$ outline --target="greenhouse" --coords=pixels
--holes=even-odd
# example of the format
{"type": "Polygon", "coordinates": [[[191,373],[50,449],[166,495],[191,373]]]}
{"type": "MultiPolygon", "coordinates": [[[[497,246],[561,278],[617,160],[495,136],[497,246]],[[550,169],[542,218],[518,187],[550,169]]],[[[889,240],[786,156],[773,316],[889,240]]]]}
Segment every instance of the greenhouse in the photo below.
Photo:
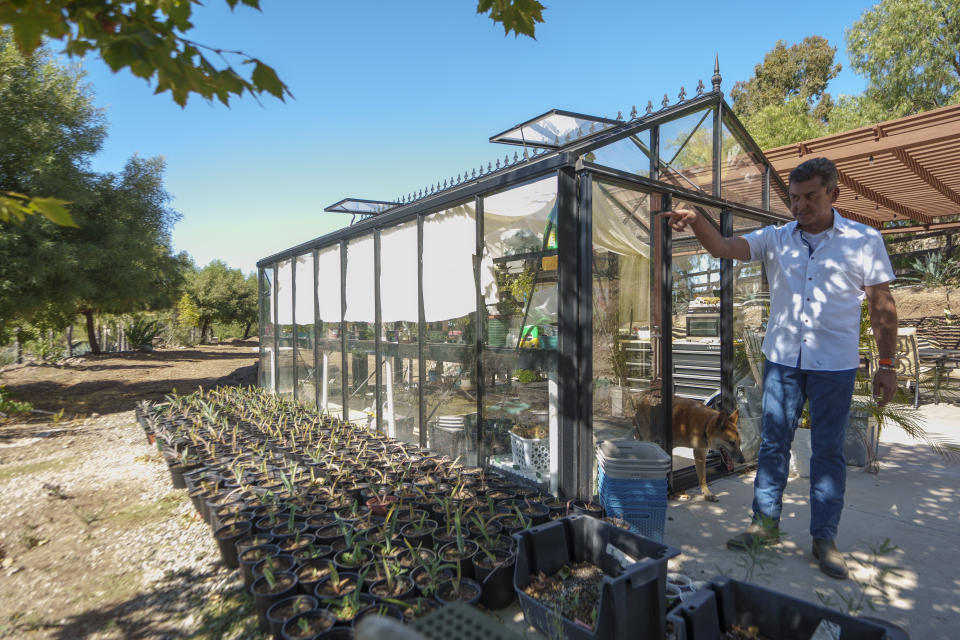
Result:
{"type": "MultiPolygon", "coordinates": [[[[701,83],[693,92],[609,119],[553,109],[490,138],[491,142],[515,147],[501,160],[463,172],[392,202],[349,198],[326,209],[355,215],[355,224],[260,260],[260,385],[318,410],[473,464],[522,476],[565,498],[590,498],[595,491],[596,442],[637,437],[654,441],[673,454],[673,488],[694,485],[690,450],[674,450],[669,426],[674,396],[696,398],[728,412],[738,409],[745,456],[755,455],[759,439],[758,340],[768,313],[767,285],[760,264],[712,259],[690,233],[674,234],[657,213],[681,207],[697,208],[728,236],[790,219],[786,187],[724,101],[717,72],[708,91],[701,83]]],[[[720,456],[711,453],[707,466],[716,467],[720,456]]]]}

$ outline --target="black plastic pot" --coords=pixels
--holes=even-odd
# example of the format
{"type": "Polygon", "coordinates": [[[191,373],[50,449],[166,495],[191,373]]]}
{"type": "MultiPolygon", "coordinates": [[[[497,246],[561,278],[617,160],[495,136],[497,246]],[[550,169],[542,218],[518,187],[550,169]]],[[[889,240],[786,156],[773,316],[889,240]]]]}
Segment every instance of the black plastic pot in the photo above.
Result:
{"type": "Polygon", "coordinates": [[[273,544],[274,540],[272,536],[265,534],[251,534],[241,538],[235,542],[235,545],[238,559],[243,552],[251,548],[260,546],[273,544]]]}
{"type": "Polygon", "coordinates": [[[414,598],[409,598],[404,601],[408,605],[400,608],[404,616],[404,621],[408,623],[416,620],[438,609],[441,605],[433,598],[418,597],[414,598]]]}
{"type": "Polygon", "coordinates": [[[475,605],[480,601],[482,594],[482,586],[477,582],[468,578],[462,578],[459,582],[459,589],[455,580],[449,580],[439,585],[436,592],[435,597],[437,601],[444,605],[460,602],[471,605],[475,605]]]}
{"type": "Polygon", "coordinates": [[[272,556],[279,555],[280,551],[276,545],[268,544],[249,548],[238,554],[238,562],[245,587],[249,588],[253,581],[253,575],[252,570],[255,565],[268,556],[272,556]]]}
{"type": "Polygon", "coordinates": [[[329,559],[313,559],[300,564],[296,571],[298,578],[300,592],[309,595],[314,596],[315,587],[329,575],[329,559]]]}
{"type": "Polygon", "coordinates": [[[235,569],[239,568],[236,544],[238,540],[249,535],[253,524],[249,521],[240,521],[220,527],[214,532],[214,536],[219,548],[221,558],[225,566],[231,569],[235,569]]]}
{"type": "Polygon", "coordinates": [[[399,586],[398,588],[399,592],[395,594],[388,594],[382,595],[378,592],[387,586],[387,579],[380,579],[372,582],[368,590],[371,595],[379,600],[395,599],[400,600],[415,597],[417,594],[415,585],[410,577],[404,576],[398,576],[394,579],[399,586]]]}
{"type": "Polygon", "coordinates": [[[493,551],[495,566],[490,566],[490,558],[482,551],[481,551],[474,555],[472,560],[475,579],[482,587],[481,604],[489,609],[494,610],[505,608],[514,601],[513,577],[515,565],[515,557],[512,553],[504,551],[493,551]]]}
{"type": "Polygon", "coordinates": [[[318,605],[318,601],[313,596],[298,594],[287,597],[275,603],[266,611],[266,616],[271,632],[275,638],[281,638],[284,624],[289,620],[305,612],[317,609],[318,605]]]}
{"type": "Polygon", "coordinates": [[[284,572],[294,572],[296,567],[296,562],[291,555],[279,553],[278,554],[267,557],[253,565],[251,572],[254,581],[263,576],[265,568],[269,567],[273,573],[284,572]]]}
{"type": "Polygon", "coordinates": [[[597,503],[582,501],[584,500],[577,500],[572,503],[572,509],[575,514],[594,517],[599,519],[604,517],[604,510],[603,506],[597,503]]]}
{"type": "Polygon", "coordinates": [[[360,576],[358,574],[346,572],[339,572],[338,575],[340,581],[345,583],[340,586],[340,593],[336,593],[332,591],[330,581],[333,577],[330,575],[326,576],[318,581],[314,588],[313,594],[321,603],[332,598],[337,598],[350,593],[358,588],[362,588],[360,576]]]}
{"type": "Polygon", "coordinates": [[[421,546],[425,548],[429,548],[433,546],[433,534],[439,526],[437,522],[432,520],[425,520],[422,525],[422,529],[418,531],[421,526],[421,522],[410,522],[404,525],[400,530],[401,536],[414,547],[421,546]]]}
{"type": "MultiPolygon", "coordinates": [[[[434,590],[429,583],[429,577],[424,567],[418,567],[412,571],[410,575],[415,584],[418,593],[423,597],[433,597],[434,590]]],[[[437,585],[433,585],[434,587],[443,582],[454,577],[453,572],[448,569],[443,569],[438,573],[437,580],[437,585]]]]}
{"type": "Polygon", "coordinates": [[[275,586],[271,588],[265,575],[255,579],[250,589],[253,596],[258,617],[259,629],[266,632],[270,629],[266,616],[267,610],[275,603],[287,597],[295,595],[297,587],[297,578],[292,572],[282,572],[274,574],[275,586]]]}
{"type": "Polygon", "coordinates": [[[172,480],[173,488],[177,489],[188,488],[184,478],[184,474],[198,469],[201,465],[194,463],[188,464],[173,464],[168,466],[172,480]]]}
{"type": "MultiPolygon", "coordinates": [[[[360,607],[350,618],[337,618],[337,626],[349,628],[352,624],[353,619],[362,611],[375,603],[375,599],[367,594],[360,594],[359,599],[360,607]]],[[[321,600],[321,605],[327,604],[326,608],[333,614],[336,615],[337,604],[330,602],[325,602],[321,600]]]]}
{"type": "Polygon", "coordinates": [[[467,539],[463,541],[464,547],[464,552],[460,553],[456,542],[447,543],[438,550],[438,554],[445,563],[449,563],[460,566],[460,573],[462,577],[473,578],[473,566],[471,560],[474,554],[479,551],[479,545],[472,540],[467,539]]]}
{"type": "Polygon", "coordinates": [[[329,633],[336,629],[336,618],[328,611],[324,609],[317,609],[312,611],[299,614],[284,623],[280,634],[275,635],[276,640],[314,640],[332,637],[329,633]],[[301,629],[301,620],[308,620],[311,629],[305,634],[301,629]],[[318,627],[324,627],[321,631],[318,627]]]}

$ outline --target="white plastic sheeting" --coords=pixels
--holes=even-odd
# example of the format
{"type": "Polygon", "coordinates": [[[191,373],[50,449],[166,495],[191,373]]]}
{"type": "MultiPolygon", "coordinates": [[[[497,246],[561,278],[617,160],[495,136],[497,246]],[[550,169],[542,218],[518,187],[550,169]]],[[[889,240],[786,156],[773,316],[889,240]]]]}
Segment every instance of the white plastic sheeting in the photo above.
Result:
{"type": "Polygon", "coordinates": [[[295,320],[298,325],[312,325],[314,321],[314,304],[313,293],[314,282],[313,267],[314,263],[312,253],[295,257],[295,284],[296,288],[295,313],[295,320]]]}
{"type": "Polygon", "coordinates": [[[350,241],[347,247],[346,286],[346,307],[344,311],[344,320],[358,322],[375,322],[374,257],[374,241],[373,236],[369,235],[350,241]]]}
{"type": "MultiPolygon", "coordinates": [[[[400,321],[417,322],[419,317],[418,306],[417,221],[415,220],[382,231],[380,248],[381,264],[380,282],[381,306],[382,322],[393,322],[400,321]]],[[[473,253],[473,245],[469,252],[473,253]]]]}
{"type": "Polygon", "coordinates": [[[292,264],[290,260],[284,260],[278,264],[276,290],[277,288],[277,321],[279,325],[289,325],[293,323],[292,275],[292,264]]]}
{"type": "Polygon", "coordinates": [[[423,240],[423,289],[425,318],[426,322],[447,320],[462,317],[476,312],[476,299],[473,261],[476,248],[476,227],[474,206],[471,202],[424,217],[423,240]]]}
{"type": "Polygon", "coordinates": [[[339,245],[335,245],[320,250],[317,257],[317,266],[318,272],[317,289],[319,308],[319,321],[339,323],[341,319],[341,290],[340,281],[341,262],[339,245]]]}

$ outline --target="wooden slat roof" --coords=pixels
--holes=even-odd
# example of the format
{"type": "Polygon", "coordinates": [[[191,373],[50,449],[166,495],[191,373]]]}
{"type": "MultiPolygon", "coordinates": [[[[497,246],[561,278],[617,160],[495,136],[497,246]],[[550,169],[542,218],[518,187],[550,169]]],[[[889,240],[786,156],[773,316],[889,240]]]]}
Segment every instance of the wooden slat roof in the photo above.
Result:
{"type": "Polygon", "coordinates": [[[786,183],[790,171],[801,162],[814,157],[826,157],[834,161],[838,168],[841,191],[836,207],[842,214],[881,229],[886,233],[922,230],[939,226],[944,217],[960,215],[960,104],[958,104],[845,132],[771,149],[763,153],[786,183]],[[890,227],[889,221],[911,221],[909,228],[890,227]]]}

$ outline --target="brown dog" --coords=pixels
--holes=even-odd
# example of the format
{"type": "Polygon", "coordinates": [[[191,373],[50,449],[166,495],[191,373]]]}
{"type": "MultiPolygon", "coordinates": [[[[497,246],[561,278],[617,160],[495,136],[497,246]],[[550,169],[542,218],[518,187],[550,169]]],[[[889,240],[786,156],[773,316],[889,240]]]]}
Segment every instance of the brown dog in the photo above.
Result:
{"type": "MultiPolygon", "coordinates": [[[[673,447],[689,447],[693,449],[696,473],[704,500],[713,501],[718,500],[708,488],[706,478],[706,454],[709,449],[718,450],[729,471],[733,471],[735,461],[742,464],[745,460],[740,449],[741,440],[737,425],[738,419],[738,409],[729,414],[724,411],[717,411],[696,400],[677,396],[673,396],[672,421],[673,447]]],[[[636,410],[634,420],[637,438],[648,441],[652,439],[650,424],[651,409],[658,405],[658,401],[651,393],[642,393],[635,401],[636,410]]]]}

